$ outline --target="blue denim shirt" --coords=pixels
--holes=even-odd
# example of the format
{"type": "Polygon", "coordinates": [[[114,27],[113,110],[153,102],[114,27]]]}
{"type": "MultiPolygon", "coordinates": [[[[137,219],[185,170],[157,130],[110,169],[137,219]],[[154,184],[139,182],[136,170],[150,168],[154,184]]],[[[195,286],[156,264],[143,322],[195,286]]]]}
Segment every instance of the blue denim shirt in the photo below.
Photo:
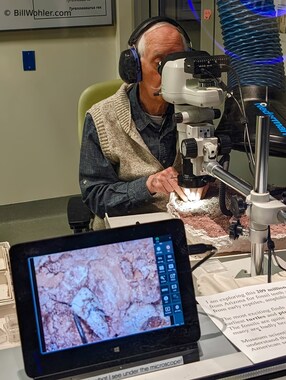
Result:
{"type": "MultiPolygon", "coordinates": [[[[80,184],[83,200],[92,212],[102,218],[103,218],[106,212],[109,216],[117,216],[138,213],[142,213],[142,208],[146,207],[148,213],[148,204],[152,204],[153,198],[146,186],[147,177],[143,177],[130,181],[126,182],[119,180],[116,166],[109,161],[103,154],[101,149],[97,132],[91,115],[87,113],[84,125],[80,158],[79,176],[80,184]]],[[[138,85],[134,85],[128,93],[131,109],[132,118],[141,136],[153,155],[159,160],[162,166],[166,168],[173,165],[176,154],[176,143],[177,139],[176,126],[172,118],[174,110],[173,105],[169,105],[161,126],[154,124],[150,118],[142,109],[138,100],[137,93],[138,85]]]]}

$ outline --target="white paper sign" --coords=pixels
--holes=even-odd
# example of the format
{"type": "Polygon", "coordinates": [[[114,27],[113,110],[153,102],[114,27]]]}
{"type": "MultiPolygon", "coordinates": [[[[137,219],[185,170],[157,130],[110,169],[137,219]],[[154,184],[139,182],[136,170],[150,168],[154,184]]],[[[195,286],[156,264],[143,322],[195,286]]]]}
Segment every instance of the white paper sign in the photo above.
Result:
{"type": "Polygon", "coordinates": [[[55,28],[76,26],[99,25],[109,25],[113,23],[112,10],[112,0],[12,0],[1,0],[0,7],[0,30],[32,29],[41,28],[55,28]]]}
{"type": "Polygon", "coordinates": [[[256,363],[267,360],[286,355],[286,281],[252,286],[237,289],[213,295],[197,297],[197,301],[213,321],[229,340],[241,350],[252,362],[256,363]]]}
{"type": "Polygon", "coordinates": [[[178,356],[180,357],[175,357],[147,364],[143,364],[139,366],[134,367],[109,373],[98,376],[89,377],[85,380],[120,380],[139,375],[145,374],[151,372],[160,371],[160,370],[169,368],[182,365],[184,364],[184,360],[182,356],[178,356]]]}

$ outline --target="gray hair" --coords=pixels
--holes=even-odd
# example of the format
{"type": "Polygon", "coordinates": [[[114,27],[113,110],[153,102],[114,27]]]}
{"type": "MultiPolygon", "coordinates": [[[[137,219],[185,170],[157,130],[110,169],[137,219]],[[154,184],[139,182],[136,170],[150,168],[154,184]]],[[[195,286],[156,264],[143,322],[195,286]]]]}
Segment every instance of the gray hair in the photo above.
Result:
{"type": "Polygon", "coordinates": [[[136,47],[138,52],[140,56],[143,56],[146,48],[146,34],[162,26],[167,25],[171,26],[170,25],[180,33],[184,47],[184,51],[188,51],[190,46],[189,45],[185,37],[177,27],[167,22],[163,21],[164,22],[160,22],[154,25],[145,31],[139,38],[136,44],[136,47]]]}

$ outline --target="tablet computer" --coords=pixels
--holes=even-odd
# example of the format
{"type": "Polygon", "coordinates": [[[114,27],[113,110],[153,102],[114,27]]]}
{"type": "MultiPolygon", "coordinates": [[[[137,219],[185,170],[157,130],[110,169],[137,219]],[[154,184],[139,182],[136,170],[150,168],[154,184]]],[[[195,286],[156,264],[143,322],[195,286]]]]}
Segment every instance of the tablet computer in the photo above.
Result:
{"type": "Polygon", "coordinates": [[[25,370],[28,376],[35,379],[83,378],[88,375],[100,374],[176,356],[182,356],[184,361],[197,360],[197,348],[196,343],[200,336],[200,330],[189,261],[188,250],[183,223],[178,219],[169,220],[103,230],[18,244],[10,248],[10,261],[25,370]]]}

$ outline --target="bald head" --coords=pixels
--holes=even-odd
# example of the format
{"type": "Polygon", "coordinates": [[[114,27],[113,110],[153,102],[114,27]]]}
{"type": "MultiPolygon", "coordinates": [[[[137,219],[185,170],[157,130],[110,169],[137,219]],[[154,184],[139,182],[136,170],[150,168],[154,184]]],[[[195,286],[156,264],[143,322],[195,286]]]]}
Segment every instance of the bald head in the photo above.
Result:
{"type": "Polygon", "coordinates": [[[140,56],[143,56],[147,45],[147,48],[150,42],[152,43],[152,35],[157,37],[161,35],[168,41],[170,36],[163,33],[167,32],[168,33],[173,30],[174,31],[180,36],[183,46],[183,50],[187,51],[189,48],[188,42],[187,42],[185,37],[180,31],[177,27],[167,22],[163,21],[156,24],[151,27],[141,35],[136,44],[137,50],[140,56]]]}
{"type": "Polygon", "coordinates": [[[139,83],[139,93],[141,105],[146,112],[153,115],[162,115],[166,111],[167,105],[166,101],[160,96],[155,96],[160,92],[161,82],[161,77],[158,71],[159,64],[164,60],[167,55],[178,52],[181,52],[187,49],[187,44],[185,39],[180,32],[174,25],[165,22],[156,24],[145,32],[138,41],[138,46],[137,46],[140,57],[142,75],[142,79],[139,83]]]}

